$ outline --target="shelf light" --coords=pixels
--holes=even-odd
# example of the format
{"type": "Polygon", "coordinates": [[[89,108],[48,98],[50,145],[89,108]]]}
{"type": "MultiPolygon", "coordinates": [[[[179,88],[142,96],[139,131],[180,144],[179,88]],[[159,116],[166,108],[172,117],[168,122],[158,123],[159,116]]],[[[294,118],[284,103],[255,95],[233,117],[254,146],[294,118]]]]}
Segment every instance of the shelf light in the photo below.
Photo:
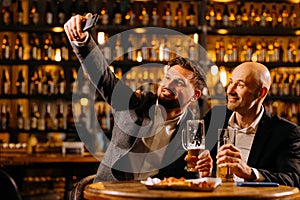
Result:
{"type": "Polygon", "coordinates": [[[193,36],[194,42],[195,43],[197,44],[199,40],[199,36],[196,32],[193,36]]]}
{"type": "Polygon", "coordinates": [[[63,27],[54,27],[53,26],[52,31],[58,33],[64,32],[64,31],[63,27]]]}
{"type": "Polygon", "coordinates": [[[296,30],[295,33],[295,34],[299,36],[300,34],[300,30],[296,30]]]}
{"type": "Polygon", "coordinates": [[[55,61],[60,62],[61,60],[61,49],[57,48],[56,50],[55,48],[55,58],[54,56],[55,61]]]}
{"type": "Polygon", "coordinates": [[[99,45],[103,45],[105,42],[105,33],[103,32],[98,32],[97,37],[97,41],[99,45]]]}
{"type": "Polygon", "coordinates": [[[224,34],[222,35],[227,34],[228,34],[229,31],[226,29],[218,29],[216,32],[219,34],[224,34]]]}
{"type": "Polygon", "coordinates": [[[223,87],[225,87],[227,83],[227,74],[225,70],[226,69],[221,69],[220,72],[220,82],[222,83],[223,87]]]}

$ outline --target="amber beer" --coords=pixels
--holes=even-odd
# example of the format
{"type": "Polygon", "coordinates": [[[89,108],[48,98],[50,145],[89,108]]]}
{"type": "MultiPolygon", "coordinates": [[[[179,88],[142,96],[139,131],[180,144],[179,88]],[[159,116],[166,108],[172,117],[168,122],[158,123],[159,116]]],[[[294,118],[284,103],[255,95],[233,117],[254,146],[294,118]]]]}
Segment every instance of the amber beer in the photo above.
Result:
{"type": "MultiPolygon", "coordinates": [[[[220,147],[225,144],[235,144],[235,142],[236,130],[232,129],[218,129],[218,151],[220,147]]],[[[222,182],[232,182],[234,181],[233,178],[234,177],[233,172],[229,167],[218,167],[217,165],[217,177],[222,179],[222,182]]]]}
{"type": "Polygon", "coordinates": [[[204,151],[204,147],[197,147],[199,148],[194,148],[188,149],[188,154],[187,152],[188,157],[187,158],[187,171],[190,172],[197,172],[196,168],[195,170],[196,163],[198,160],[198,156],[204,151]]]}

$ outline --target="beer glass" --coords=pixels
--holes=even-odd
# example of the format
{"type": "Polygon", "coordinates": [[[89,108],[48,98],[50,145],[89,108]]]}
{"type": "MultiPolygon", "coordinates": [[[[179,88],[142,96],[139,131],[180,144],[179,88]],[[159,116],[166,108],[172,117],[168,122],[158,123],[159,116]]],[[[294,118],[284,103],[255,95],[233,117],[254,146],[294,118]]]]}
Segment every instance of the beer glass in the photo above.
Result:
{"type": "MultiPolygon", "coordinates": [[[[229,144],[235,144],[236,132],[236,130],[234,129],[218,129],[218,152],[222,145],[229,144]]],[[[217,177],[222,179],[223,182],[232,182],[234,176],[232,170],[228,167],[222,167],[222,168],[217,166],[217,177]]]]}
{"type": "Polygon", "coordinates": [[[202,120],[188,120],[186,129],[183,129],[182,134],[182,145],[184,149],[188,152],[186,160],[187,162],[187,166],[186,170],[189,172],[197,172],[196,168],[195,170],[196,163],[198,160],[198,155],[205,150],[205,134],[204,121],[202,120]]]}

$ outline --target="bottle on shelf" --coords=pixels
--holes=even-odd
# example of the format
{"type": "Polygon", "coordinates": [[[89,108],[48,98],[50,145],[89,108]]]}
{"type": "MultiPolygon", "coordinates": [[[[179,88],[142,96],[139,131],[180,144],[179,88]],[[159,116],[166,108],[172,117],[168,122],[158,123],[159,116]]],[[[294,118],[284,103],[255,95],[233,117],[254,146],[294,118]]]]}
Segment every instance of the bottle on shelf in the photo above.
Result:
{"type": "Polygon", "coordinates": [[[57,107],[57,111],[55,117],[55,126],[57,129],[58,130],[65,130],[65,119],[63,113],[63,106],[62,104],[58,104],[57,107]]]}
{"type": "Polygon", "coordinates": [[[76,69],[73,68],[71,74],[69,84],[69,90],[70,94],[76,94],[78,89],[77,84],[77,73],[76,69]]]}
{"type": "Polygon", "coordinates": [[[224,27],[228,27],[229,25],[229,13],[228,4],[226,4],[228,3],[224,4],[224,9],[222,15],[222,24],[224,27]]]}
{"type": "Polygon", "coordinates": [[[287,8],[285,4],[283,4],[281,12],[282,20],[282,26],[284,27],[288,27],[289,18],[289,14],[287,10],[287,8]]]}
{"type": "Polygon", "coordinates": [[[35,87],[35,82],[37,78],[37,71],[34,71],[30,78],[29,85],[29,94],[32,95],[37,95],[37,91],[35,87]]]}
{"type": "Polygon", "coordinates": [[[67,130],[73,132],[71,131],[75,131],[75,122],[72,108],[72,104],[68,104],[67,109],[66,122],[67,130]]]}
{"type": "Polygon", "coordinates": [[[295,10],[295,6],[293,5],[291,5],[291,8],[289,16],[288,26],[292,28],[296,28],[297,26],[297,12],[295,10]]]}
{"type": "Polygon", "coordinates": [[[107,2],[105,1],[103,1],[102,5],[102,9],[101,9],[99,18],[101,22],[102,25],[106,25],[109,24],[109,15],[107,7],[107,2]]]}
{"type": "Polygon", "coordinates": [[[272,78],[272,82],[271,86],[270,93],[272,96],[277,96],[279,92],[278,93],[278,89],[279,85],[278,84],[277,73],[274,73],[272,78]]]}
{"type": "Polygon", "coordinates": [[[1,105],[0,121],[0,131],[7,131],[9,129],[10,117],[7,113],[7,106],[4,104],[1,105]]]}
{"type": "Polygon", "coordinates": [[[51,0],[47,0],[46,4],[45,15],[45,24],[48,25],[53,25],[54,15],[53,8],[52,10],[51,0]]]}
{"type": "Polygon", "coordinates": [[[298,58],[298,62],[300,62],[300,39],[299,37],[298,43],[297,52],[298,58]]]}
{"type": "Polygon", "coordinates": [[[61,37],[60,48],[59,46],[60,50],[61,60],[66,61],[70,60],[69,59],[69,49],[67,45],[67,39],[65,35],[66,34],[62,34],[61,37]]]}
{"type": "Polygon", "coordinates": [[[236,21],[235,25],[238,27],[241,27],[243,24],[242,15],[243,17],[242,6],[240,2],[241,1],[236,2],[238,3],[237,10],[235,14],[236,21]]]}
{"type": "Polygon", "coordinates": [[[208,11],[205,17],[206,20],[208,25],[212,27],[214,27],[216,23],[216,18],[215,20],[216,16],[214,15],[216,15],[213,2],[211,0],[208,4],[208,11]]]}
{"type": "Polygon", "coordinates": [[[127,60],[128,60],[132,61],[135,57],[134,53],[135,55],[134,47],[132,42],[133,38],[132,34],[130,34],[128,38],[127,54],[127,60]]]}
{"type": "Polygon", "coordinates": [[[25,120],[23,112],[23,106],[22,104],[18,104],[17,107],[17,111],[16,115],[17,119],[17,130],[24,130],[25,128],[25,120]]]}
{"type": "Polygon", "coordinates": [[[32,5],[29,11],[29,24],[35,24],[35,25],[39,23],[39,13],[38,9],[37,0],[33,0],[33,1],[32,5]]]}
{"type": "Polygon", "coordinates": [[[186,22],[187,26],[195,26],[196,24],[196,13],[194,9],[194,5],[193,2],[190,2],[190,7],[189,5],[188,13],[186,18],[186,22]]]}
{"type": "Polygon", "coordinates": [[[43,87],[43,95],[47,95],[50,96],[54,94],[54,87],[55,89],[54,85],[55,85],[52,74],[52,71],[47,71],[45,76],[42,78],[44,79],[42,85],[43,83],[42,89],[43,87]]]}
{"type": "Polygon", "coordinates": [[[24,24],[24,20],[23,16],[24,18],[24,13],[22,4],[22,0],[18,0],[17,5],[17,24],[21,25],[24,24]]]}
{"type": "Polygon", "coordinates": [[[283,83],[283,95],[285,96],[289,96],[290,94],[290,77],[288,73],[286,73],[284,74],[283,83]]]}
{"type": "Polygon", "coordinates": [[[49,34],[48,33],[45,39],[44,38],[43,51],[43,59],[46,60],[53,60],[53,43],[52,36],[49,34]]]}
{"type": "Polygon", "coordinates": [[[152,36],[151,43],[150,56],[150,60],[153,61],[157,61],[158,59],[158,43],[156,37],[156,36],[154,33],[152,36]]]}
{"type": "Polygon", "coordinates": [[[55,94],[60,95],[64,95],[66,90],[66,80],[64,74],[64,70],[62,69],[60,69],[58,74],[58,78],[56,83],[55,94]]]}
{"type": "Polygon", "coordinates": [[[116,1],[114,4],[114,9],[113,7],[114,12],[113,17],[113,24],[117,25],[121,25],[122,23],[122,14],[120,8],[120,1],[116,1]]]}
{"type": "Polygon", "coordinates": [[[45,107],[44,122],[44,129],[47,131],[49,131],[53,129],[53,119],[51,115],[51,108],[50,104],[46,104],[45,107]]]}
{"type": "Polygon", "coordinates": [[[172,14],[171,10],[170,3],[167,3],[166,8],[165,6],[163,16],[164,26],[170,27],[172,24],[172,14]]]}
{"type": "Polygon", "coordinates": [[[150,50],[148,47],[147,41],[147,37],[144,35],[143,34],[141,41],[142,42],[141,47],[141,52],[142,60],[147,60],[145,61],[150,60],[150,54],[149,50],[150,50]]]}
{"type": "Polygon", "coordinates": [[[119,61],[123,61],[124,59],[124,50],[122,45],[121,44],[121,37],[119,33],[116,37],[116,42],[114,51],[115,55],[114,60],[119,61]]]}
{"type": "MultiPolygon", "coordinates": [[[[228,24],[229,27],[234,27],[238,26],[236,25],[237,17],[236,19],[236,14],[233,9],[232,7],[229,11],[228,24]]],[[[241,18],[241,13],[239,17],[240,18],[241,18]]],[[[241,22],[241,19],[239,19],[240,20],[241,22]]]]}
{"type": "Polygon", "coordinates": [[[288,41],[287,52],[287,61],[290,62],[296,62],[296,55],[297,53],[295,43],[293,39],[291,37],[288,41]]]}
{"type": "Polygon", "coordinates": [[[178,3],[178,5],[176,9],[175,17],[174,18],[176,25],[177,26],[182,26],[184,25],[183,14],[184,16],[182,5],[181,3],[178,3]]]}
{"type": "Polygon", "coordinates": [[[15,59],[18,60],[23,60],[24,50],[23,42],[22,38],[20,34],[17,34],[17,37],[15,41],[15,46],[14,51],[15,49],[14,55],[15,53],[15,59]]]}
{"type": "Polygon", "coordinates": [[[108,130],[108,122],[105,110],[105,103],[99,103],[98,111],[97,115],[97,119],[100,126],[104,132],[107,132],[108,130]]]}
{"type": "Polygon", "coordinates": [[[258,24],[262,27],[266,27],[267,25],[267,11],[266,6],[263,2],[260,16],[260,24],[258,24]]]}
{"type": "Polygon", "coordinates": [[[81,106],[81,112],[79,116],[79,124],[81,128],[87,128],[87,117],[85,109],[85,106],[81,106]]]}
{"type": "Polygon", "coordinates": [[[251,3],[248,16],[249,16],[248,25],[249,26],[251,27],[255,25],[255,18],[256,14],[255,10],[254,5],[255,4],[251,3]]]}
{"type": "Polygon", "coordinates": [[[197,48],[195,42],[192,40],[191,39],[188,47],[188,55],[191,60],[196,60],[197,58],[197,48]]]}
{"type": "Polygon", "coordinates": [[[63,1],[64,0],[57,0],[56,4],[58,9],[57,12],[57,21],[58,25],[62,25],[66,22],[66,18],[65,13],[66,13],[64,8],[63,1]]]}
{"type": "Polygon", "coordinates": [[[9,75],[6,69],[3,69],[2,72],[1,87],[1,95],[6,95],[10,94],[11,90],[11,84],[10,80],[9,75]]]}
{"type": "Polygon", "coordinates": [[[158,26],[158,22],[160,18],[157,8],[157,6],[156,4],[153,8],[152,13],[151,20],[152,18],[152,26],[158,26]]]}
{"type": "Polygon", "coordinates": [[[30,130],[36,131],[40,127],[39,122],[40,124],[40,118],[41,116],[39,111],[38,106],[36,103],[32,103],[31,106],[30,122],[30,130]]]}
{"type": "Polygon", "coordinates": [[[29,39],[30,51],[30,59],[33,60],[39,60],[41,57],[41,49],[39,43],[39,39],[36,34],[32,34],[29,39]]]}
{"type": "Polygon", "coordinates": [[[271,27],[276,27],[277,25],[278,14],[276,6],[276,4],[273,4],[271,10],[271,16],[272,20],[271,23],[271,27]]]}
{"type": "Polygon", "coordinates": [[[112,57],[112,52],[111,45],[110,47],[107,41],[108,40],[108,36],[106,33],[105,35],[105,39],[104,44],[101,45],[101,49],[105,58],[106,58],[106,60],[110,61],[112,57]]]}
{"type": "Polygon", "coordinates": [[[2,24],[7,25],[8,25],[12,24],[13,16],[13,14],[11,10],[9,5],[4,5],[4,2],[1,10],[2,20],[1,19],[2,23],[2,24]]]}
{"type": "Polygon", "coordinates": [[[148,26],[149,24],[150,18],[149,13],[148,13],[146,4],[144,4],[142,8],[141,15],[140,14],[139,19],[141,22],[142,26],[148,26]]]}
{"type": "Polygon", "coordinates": [[[18,77],[16,81],[16,89],[17,95],[25,95],[26,93],[26,84],[24,76],[23,71],[21,68],[18,74],[18,77]]]}
{"type": "Polygon", "coordinates": [[[242,26],[245,27],[247,27],[249,23],[249,19],[248,14],[246,9],[244,7],[242,14],[242,19],[241,17],[242,22],[242,26]]]}
{"type": "Polygon", "coordinates": [[[9,51],[11,51],[10,48],[9,38],[7,34],[5,34],[2,41],[2,58],[3,60],[7,60],[10,59],[11,52],[9,51]]]}
{"type": "Polygon", "coordinates": [[[221,9],[219,8],[217,8],[216,11],[216,17],[215,18],[216,22],[216,26],[218,27],[222,26],[223,21],[221,9]]]}

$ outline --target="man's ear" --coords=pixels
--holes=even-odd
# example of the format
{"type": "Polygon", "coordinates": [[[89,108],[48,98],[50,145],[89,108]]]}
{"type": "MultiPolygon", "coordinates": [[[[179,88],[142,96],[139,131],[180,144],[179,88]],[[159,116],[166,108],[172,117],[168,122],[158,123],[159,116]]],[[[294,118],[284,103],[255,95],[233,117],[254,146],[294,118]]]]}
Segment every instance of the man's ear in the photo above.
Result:
{"type": "Polygon", "coordinates": [[[260,90],[258,94],[258,98],[265,98],[268,93],[269,92],[267,88],[263,86],[260,90]]]}
{"type": "Polygon", "coordinates": [[[194,90],[194,95],[191,100],[194,101],[198,100],[201,96],[201,91],[197,89],[194,90]]]}

